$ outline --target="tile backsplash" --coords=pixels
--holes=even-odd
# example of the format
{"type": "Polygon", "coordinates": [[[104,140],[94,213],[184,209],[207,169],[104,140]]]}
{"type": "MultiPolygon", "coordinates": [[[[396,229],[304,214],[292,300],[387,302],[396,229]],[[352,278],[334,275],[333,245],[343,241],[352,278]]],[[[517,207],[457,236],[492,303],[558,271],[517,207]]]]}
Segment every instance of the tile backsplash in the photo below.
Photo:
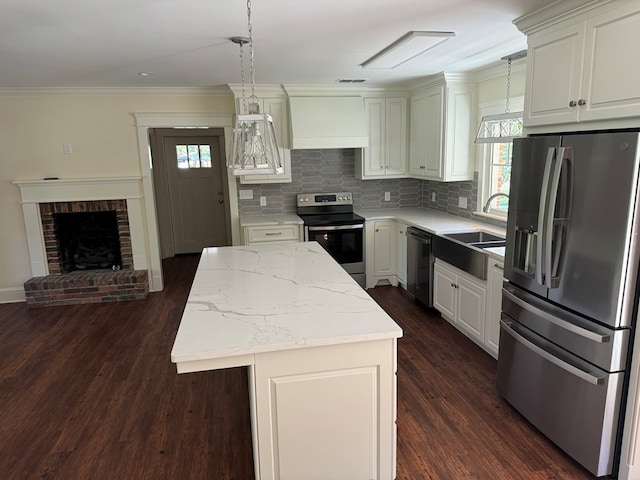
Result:
{"type": "MultiPolygon", "coordinates": [[[[240,216],[272,214],[296,213],[296,194],[301,193],[349,191],[353,193],[355,210],[409,207],[424,207],[471,219],[477,207],[478,189],[478,178],[476,173],[473,181],[455,182],[441,182],[413,179],[359,180],[355,178],[355,149],[318,149],[314,150],[291,150],[292,182],[284,184],[270,184],[238,185],[239,190],[253,189],[253,200],[239,200],[240,216]],[[467,198],[467,208],[460,208],[457,203],[460,196],[467,198]],[[267,205],[261,208],[259,200],[262,195],[266,197],[267,205]],[[390,201],[384,201],[384,192],[390,192],[390,201]],[[436,202],[430,201],[435,191],[436,202]]],[[[486,221],[500,225],[505,222],[493,222],[480,217],[476,220],[486,221]]]]}

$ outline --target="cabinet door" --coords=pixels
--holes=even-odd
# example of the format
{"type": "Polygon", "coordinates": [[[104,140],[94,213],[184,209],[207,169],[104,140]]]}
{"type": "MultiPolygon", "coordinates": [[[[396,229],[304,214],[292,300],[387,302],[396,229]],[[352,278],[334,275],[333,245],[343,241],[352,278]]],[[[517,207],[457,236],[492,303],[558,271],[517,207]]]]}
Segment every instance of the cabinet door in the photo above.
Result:
{"type": "Polygon", "coordinates": [[[406,231],[407,225],[403,223],[398,223],[397,230],[397,276],[399,281],[405,289],[407,285],[407,242],[406,231]]]}
{"type": "Polygon", "coordinates": [[[425,114],[425,129],[422,134],[425,140],[424,165],[424,176],[432,179],[439,180],[443,178],[443,127],[444,105],[444,86],[431,89],[426,93],[425,114]]]}
{"type": "Polygon", "coordinates": [[[385,100],[380,98],[366,98],[364,102],[368,125],[369,146],[364,149],[364,165],[363,170],[364,176],[379,176],[385,174],[385,150],[386,146],[385,127],[385,100]]]}
{"type": "Polygon", "coordinates": [[[407,102],[405,98],[392,98],[385,101],[385,115],[386,133],[385,148],[386,170],[386,175],[405,175],[407,167],[407,102]]]}
{"type": "Polygon", "coordinates": [[[580,98],[585,104],[580,107],[580,120],[594,120],[635,116],[640,116],[640,62],[624,50],[640,44],[640,13],[637,1],[622,5],[587,21],[585,39],[584,82],[580,98]]]}
{"type": "Polygon", "coordinates": [[[584,23],[580,23],[550,33],[542,32],[530,35],[528,39],[527,68],[525,92],[525,102],[524,125],[529,126],[574,122],[578,120],[579,108],[577,104],[580,96],[584,42],[584,23]]]}
{"type": "Polygon", "coordinates": [[[409,171],[412,176],[424,176],[425,172],[426,140],[424,132],[426,131],[426,118],[427,100],[425,95],[419,95],[411,98],[410,123],[410,141],[409,164],[409,171]]]}
{"type": "Polygon", "coordinates": [[[458,308],[456,321],[459,327],[465,331],[467,335],[481,343],[484,342],[485,312],[486,306],[486,288],[479,285],[462,276],[458,276],[456,284],[458,292],[458,308]]]}
{"type": "Polygon", "coordinates": [[[444,181],[465,181],[473,179],[475,164],[475,148],[473,142],[476,133],[471,127],[477,128],[474,108],[475,96],[472,88],[466,84],[462,85],[452,85],[447,87],[446,114],[446,127],[444,135],[445,139],[443,167],[444,181]]]}
{"type": "Polygon", "coordinates": [[[450,270],[438,263],[434,264],[434,307],[446,318],[451,322],[455,322],[457,302],[456,275],[450,270]]]}
{"type": "Polygon", "coordinates": [[[396,267],[395,263],[396,257],[395,247],[396,239],[396,221],[376,221],[374,224],[375,231],[374,244],[374,276],[396,276],[396,267]]]}
{"type": "Polygon", "coordinates": [[[503,273],[503,263],[490,259],[489,262],[487,303],[487,312],[485,322],[485,345],[496,359],[498,356],[502,295],[503,273]]]}

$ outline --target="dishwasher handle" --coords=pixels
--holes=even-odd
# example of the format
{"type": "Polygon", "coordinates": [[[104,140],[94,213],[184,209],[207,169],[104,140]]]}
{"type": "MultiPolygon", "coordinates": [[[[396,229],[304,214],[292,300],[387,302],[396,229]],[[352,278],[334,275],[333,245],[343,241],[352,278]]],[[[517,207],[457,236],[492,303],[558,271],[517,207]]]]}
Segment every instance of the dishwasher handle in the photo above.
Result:
{"type": "Polygon", "coordinates": [[[420,240],[426,243],[430,243],[432,239],[432,234],[429,233],[414,227],[408,227],[407,230],[407,235],[411,236],[420,240]]]}

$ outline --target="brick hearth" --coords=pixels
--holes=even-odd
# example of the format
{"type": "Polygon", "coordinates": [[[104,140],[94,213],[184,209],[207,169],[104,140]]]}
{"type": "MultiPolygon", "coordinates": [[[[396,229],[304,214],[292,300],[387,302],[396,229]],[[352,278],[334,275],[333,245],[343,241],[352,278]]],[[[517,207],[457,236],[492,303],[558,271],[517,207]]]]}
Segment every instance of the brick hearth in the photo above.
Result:
{"type": "Polygon", "coordinates": [[[142,299],[148,296],[149,287],[148,274],[146,270],[129,270],[111,271],[91,270],[91,271],[35,277],[24,283],[27,307],[38,307],[90,303],[96,303],[142,299]]]}

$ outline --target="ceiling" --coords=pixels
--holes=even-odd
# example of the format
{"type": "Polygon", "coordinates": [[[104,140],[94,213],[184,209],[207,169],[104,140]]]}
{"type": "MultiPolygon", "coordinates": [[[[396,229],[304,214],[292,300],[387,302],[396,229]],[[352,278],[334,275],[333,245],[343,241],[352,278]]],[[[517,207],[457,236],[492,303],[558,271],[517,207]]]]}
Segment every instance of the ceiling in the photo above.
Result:
{"type": "MultiPolygon", "coordinates": [[[[99,2],[83,0],[3,0],[0,24],[0,88],[33,87],[206,87],[240,82],[239,47],[228,40],[233,36],[247,36],[246,0],[110,0],[99,2]],[[141,76],[143,71],[154,75],[141,76]]],[[[387,84],[407,82],[442,71],[454,73],[472,70],[499,61],[501,57],[527,48],[525,38],[512,23],[513,19],[553,2],[546,0],[252,0],[252,11],[256,80],[257,84],[307,84],[332,83],[339,79],[366,79],[368,84],[387,84]],[[412,30],[454,31],[457,35],[410,62],[393,69],[363,69],[360,64],[397,39],[412,30]]]]}

